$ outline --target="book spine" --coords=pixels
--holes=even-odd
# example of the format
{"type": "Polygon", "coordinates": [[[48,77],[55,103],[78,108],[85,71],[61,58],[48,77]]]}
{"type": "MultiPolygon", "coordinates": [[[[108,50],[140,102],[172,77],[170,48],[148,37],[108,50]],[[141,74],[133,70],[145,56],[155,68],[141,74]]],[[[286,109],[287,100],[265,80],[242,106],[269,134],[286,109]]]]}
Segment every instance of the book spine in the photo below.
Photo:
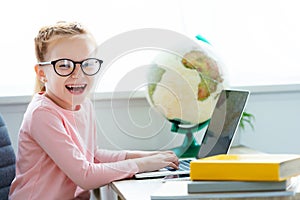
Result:
{"type": "Polygon", "coordinates": [[[283,180],[285,181],[192,181],[188,183],[188,193],[207,192],[224,192],[253,191],[261,191],[286,190],[289,184],[287,180],[283,180]]]}
{"type": "Polygon", "coordinates": [[[280,177],[279,170],[279,165],[270,163],[266,164],[267,163],[219,163],[191,162],[190,166],[191,170],[190,176],[191,180],[229,180],[252,181],[275,181],[284,180],[280,177]]]}

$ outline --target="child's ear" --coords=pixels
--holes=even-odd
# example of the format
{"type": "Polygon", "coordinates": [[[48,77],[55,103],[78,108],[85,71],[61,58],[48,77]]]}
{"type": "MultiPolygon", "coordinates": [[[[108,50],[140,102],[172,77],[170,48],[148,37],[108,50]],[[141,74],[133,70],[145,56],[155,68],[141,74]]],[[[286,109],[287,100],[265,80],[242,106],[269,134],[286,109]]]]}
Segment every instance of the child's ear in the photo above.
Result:
{"type": "Polygon", "coordinates": [[[39,80],[44,83],[47,81],[46,78],[44,71],[37,63],[34,67],[36,74],[39,80]]]}

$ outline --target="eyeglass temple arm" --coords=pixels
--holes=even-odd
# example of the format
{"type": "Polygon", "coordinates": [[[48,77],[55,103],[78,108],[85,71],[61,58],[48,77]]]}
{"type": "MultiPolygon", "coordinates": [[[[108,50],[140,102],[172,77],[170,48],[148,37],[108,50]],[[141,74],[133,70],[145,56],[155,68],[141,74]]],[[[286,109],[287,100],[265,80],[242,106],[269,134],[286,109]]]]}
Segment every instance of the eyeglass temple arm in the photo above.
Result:
{"type": "Polygon", "coordinates": [[[38,65],[41,66],[46,65],[50,65],[51,63],[51,61],[46,61],[48,62],[39,62],[38,65]]]}

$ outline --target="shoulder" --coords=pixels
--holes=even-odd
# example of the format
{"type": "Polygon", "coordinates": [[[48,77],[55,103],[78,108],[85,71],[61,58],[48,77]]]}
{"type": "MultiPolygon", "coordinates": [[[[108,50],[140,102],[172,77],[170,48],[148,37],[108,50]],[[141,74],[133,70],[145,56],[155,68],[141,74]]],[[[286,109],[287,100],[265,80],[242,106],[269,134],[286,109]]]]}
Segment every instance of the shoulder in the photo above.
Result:
{"type": "Polygon", "coordinates": [[[64,117],[63,113],[59,111],[60,110],[55,107],[54,103],[43,95],[36,94],[32,99],[28,106],[23,118],[23,121],[20,130],[21,134],[23,132],[32,136],[42,132],[45,134],[45,130],[49,130],[53,127],[62,127],[64,122],[65,117],[64,117]]]}
{"type": "Polygon", "coordinates": [[[49,119],[50,118],[57,118],[62,119],[64,114],[63,113],[62,109],[49,99],[43,95],[39,94],[35,94],[37,95],[34,95],[26,111],[25,116],[28,119],[30,119],[34,121],[36,120],[40,121],[49,119]]]}

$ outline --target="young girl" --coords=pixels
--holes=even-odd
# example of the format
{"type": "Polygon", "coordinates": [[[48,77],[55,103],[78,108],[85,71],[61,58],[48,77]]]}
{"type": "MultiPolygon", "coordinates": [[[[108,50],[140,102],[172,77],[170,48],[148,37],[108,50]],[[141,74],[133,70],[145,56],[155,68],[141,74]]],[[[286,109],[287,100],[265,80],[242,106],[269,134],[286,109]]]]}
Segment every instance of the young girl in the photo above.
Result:
{"type": "Polygon", "coordinates": [[[97,44],[90,33],[78,23],[59,22],[55,25],[44,27],[40,30],[35,40],[36,55],[38,63],[35,67],[37,78],[38,91],[34,96],[26,111],[20,130],[16,168],[16,176],[11,186],[10,199],[39,199],[48,200],[61,199],[89,199],[89,190],[102,186],[116,180],[130,177],[139,172],[155,170],[167,166],[178,168],[178,159],[174,153],[170,151],[147,152],[143,151],[113,151],[97,149],[96,140],[96,125],[93,107],[91,102],[87,97],[94,83],[103,61],[99,58],[92,56],[97,44]]]}

